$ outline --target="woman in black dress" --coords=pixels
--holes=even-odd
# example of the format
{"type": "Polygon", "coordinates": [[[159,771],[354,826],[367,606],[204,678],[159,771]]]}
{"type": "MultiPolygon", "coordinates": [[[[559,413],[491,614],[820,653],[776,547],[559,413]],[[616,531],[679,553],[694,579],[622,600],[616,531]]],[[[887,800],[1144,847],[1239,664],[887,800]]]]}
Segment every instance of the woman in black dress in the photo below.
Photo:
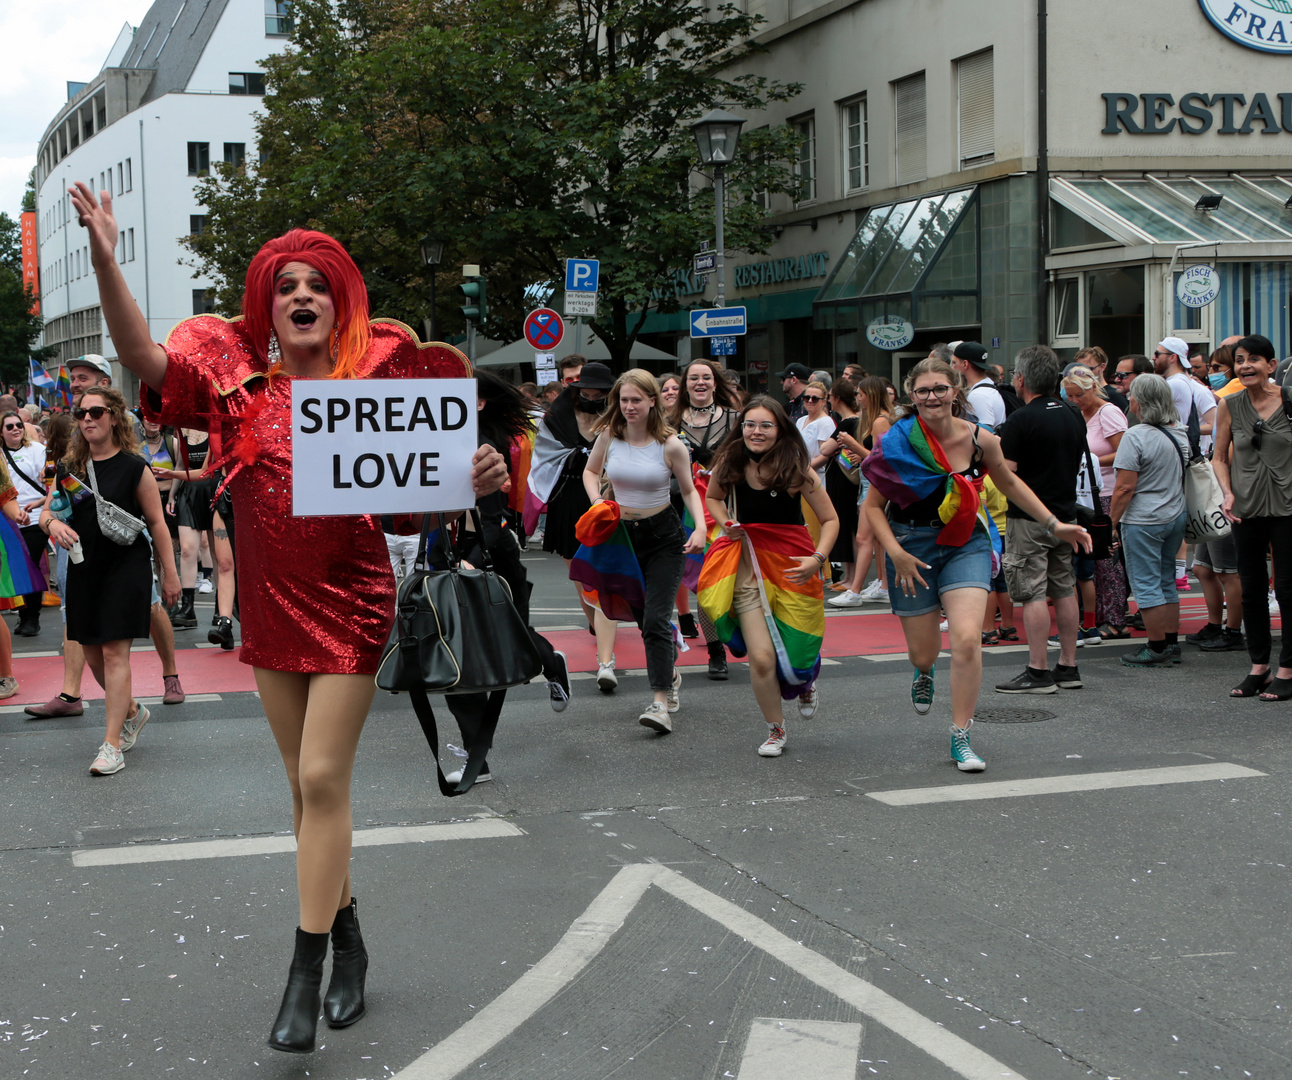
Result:
{"type": "Polygon", "coordinates": [[[162,602],[172,605],[179,597],[180,585],[156,481],[139,452],[135,426],[120,392],[103,386],[87,389],[74,413],[78,429],[57,471],[56,489],[66,494],[71,503],[69,524],[49,509],[54,492],[41,512],[40,525],[57,545],[70,551],[67,588],[67,635],[81,644],[92,673],[105,691],[106,736],[90,769],[92,775],[110,775],[124,768],[123,752],[131,750],[150,713],[132,694],[130,652],[132,638],[149,636],[152,580],[151,554],[148,538],[141,532],[130,546],[122,546],[100,533],[94,486],[101,498],[135,517],[143,517],[162,561],[162,602]]]}
{"type": "Polygon", "coordinates": [[[829,554],[831,562],[843,564],[844,572],[839,584],[832,588],[837,592],[846,591],[855,571],[856,549],[856,534],[859,517],[858,491],[859,487],[860,445],[857,440],[860,421],[857,411],[858,400],[854,385],[847,379],[839,379],[832,384],[829,394],[830,409],[839,416],[835,435],[821,445],[820,452],[829,459],[825,471],[825,489],[840,521],[837,538],[829,554]],[[851,464],[851,478],[847,462],[851,464]]]}

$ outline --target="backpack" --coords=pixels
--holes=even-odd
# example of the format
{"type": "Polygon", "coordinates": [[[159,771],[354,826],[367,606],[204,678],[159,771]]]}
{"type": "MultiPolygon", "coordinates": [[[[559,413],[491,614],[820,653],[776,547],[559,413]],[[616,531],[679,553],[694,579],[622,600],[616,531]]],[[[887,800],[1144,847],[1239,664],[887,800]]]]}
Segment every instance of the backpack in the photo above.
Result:
{"type": "Polygon", "coordinates": [[[1022,402],[1014,390],[1012,386],[1003,386],[995,383],[997,390],[1003,401],[1006,419],[1022,406],[1022,402]]]}

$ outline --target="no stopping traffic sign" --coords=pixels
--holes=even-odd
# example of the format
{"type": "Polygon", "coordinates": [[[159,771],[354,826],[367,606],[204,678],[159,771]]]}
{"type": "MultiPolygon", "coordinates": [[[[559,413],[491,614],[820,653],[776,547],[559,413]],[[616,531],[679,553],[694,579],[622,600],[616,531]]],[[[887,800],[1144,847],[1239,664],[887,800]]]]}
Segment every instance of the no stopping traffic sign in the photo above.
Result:
{"type": "Polygon", "coordinates": [[[549,308],[538,308],[528,313],[524,325],[524,335],[528,343],[538,351],[549,351],[556,347],[562,339],[564,330],[563,320],[557,312],[549,308]]]}

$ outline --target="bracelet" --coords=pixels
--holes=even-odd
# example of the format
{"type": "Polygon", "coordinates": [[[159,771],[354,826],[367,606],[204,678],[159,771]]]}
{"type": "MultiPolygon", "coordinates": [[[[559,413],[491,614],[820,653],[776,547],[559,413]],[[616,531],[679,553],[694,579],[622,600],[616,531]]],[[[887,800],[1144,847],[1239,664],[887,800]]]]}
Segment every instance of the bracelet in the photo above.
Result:
{"type": "Polygon", "coordinates": [[[824,565],[827,560],[825,556],[818,551],[814,551],[811,556],[817,560],[819,565],[824,565]]]}
{"type": "Polygon", "coordinates": [[[1059,523],[1056,515],[1051,514],[1043,526],[1044,530],[1053,537],[1055,526],[1059,523]]]}

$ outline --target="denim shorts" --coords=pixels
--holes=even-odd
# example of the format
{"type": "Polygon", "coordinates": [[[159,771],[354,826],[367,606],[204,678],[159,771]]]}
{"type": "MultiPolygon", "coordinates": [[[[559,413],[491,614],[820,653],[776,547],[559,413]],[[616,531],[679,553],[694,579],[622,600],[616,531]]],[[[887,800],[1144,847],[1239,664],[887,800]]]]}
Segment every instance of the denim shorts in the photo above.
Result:
{"type": "Polygon", "coordinates": [[[1175,563],[1176,554],[1183,540],[1187,519],[1187,512],[1181,512],[1174,520],[1165,523],[1144,525],[1122,522],[1119,529],[1125,560],[1129,588],[1141,610],[1178,602],[1175,563]]]}
{"type": "Polygon", "coordinates": [[[969,540],[960,548],[937,544],[940,527],[915,526],[894,521],[889,523],[896,539],[905,551],[931,567],[918,569],[928,586],[921,586],[916,581],[914,595],[903,594],[891,557],[886,556],[890,601],[894,614],[906,617],[919,616],[940,610],[940,594],[959,588],[977,588],[990,592],[992,573],[992,547],[990,539],[981,528],[975,528],[969,540]]]}

